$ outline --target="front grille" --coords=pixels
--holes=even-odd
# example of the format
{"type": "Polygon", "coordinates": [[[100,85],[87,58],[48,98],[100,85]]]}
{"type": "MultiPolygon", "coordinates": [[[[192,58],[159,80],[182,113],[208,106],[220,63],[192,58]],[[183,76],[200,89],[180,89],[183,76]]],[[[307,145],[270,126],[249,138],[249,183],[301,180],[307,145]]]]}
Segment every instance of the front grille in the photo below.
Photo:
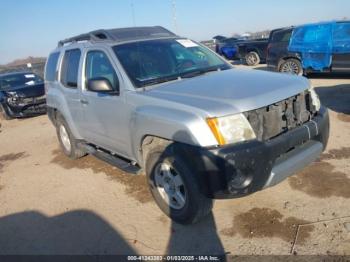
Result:
{"type": "Polygon", "coordinates": [[[269,105],[265,107],[250,111],[244,113],[252,127],[258,140],[265,141],[275,137],[296,127],[299,126],[308,121],[315,115],[316,111],[312,103],[310,93],[307,91],[291,97],[279,102],[269,105]]]}
{"type": "Polygon", "coordinates": [[[25,108],[22,112],[25,114],[41,114],[46,112],[46,104],[35,104],[37,105],[32,105],[25,108]]]}
{"type": "Polygon", "coordinates": [[[46,99],[46,96],[44,95],[42,96],[36,97],[20,98],[18,102],[20,104],[38,104],[45,103],[46,99]]]}

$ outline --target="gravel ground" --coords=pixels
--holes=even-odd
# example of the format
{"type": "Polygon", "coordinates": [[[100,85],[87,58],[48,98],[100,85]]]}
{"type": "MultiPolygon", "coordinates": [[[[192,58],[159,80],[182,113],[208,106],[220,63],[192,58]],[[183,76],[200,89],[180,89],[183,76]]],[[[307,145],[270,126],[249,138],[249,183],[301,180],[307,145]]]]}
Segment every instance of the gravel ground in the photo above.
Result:
{"type": "MultiPolygon", "coordinates": [[[[182,226],[171,222],[158,208],[149,194],[144,176],[134,176],[125,174],[120,170],[90,156],[74,161],[67,159],[59,149],[54,128],[46,116],[8,121],[1,120],[0,135],[0,254],[185,254],[218,254],[229,253],[233,255],[268,254],[278,255],[301,254],[315,255],[325,254],[350,255],[350,76],[332,76],[322,75],[309,77],[323,103],[330,108],[331,126],[330,140],[326,151],[319,160],[296,175],[276,186],[241,199],[216,201],[212,214],[200,223],[190,226],[182,226]]],[[[258,66],[258,70],[266,70],[265,66],[258,66]]]]}

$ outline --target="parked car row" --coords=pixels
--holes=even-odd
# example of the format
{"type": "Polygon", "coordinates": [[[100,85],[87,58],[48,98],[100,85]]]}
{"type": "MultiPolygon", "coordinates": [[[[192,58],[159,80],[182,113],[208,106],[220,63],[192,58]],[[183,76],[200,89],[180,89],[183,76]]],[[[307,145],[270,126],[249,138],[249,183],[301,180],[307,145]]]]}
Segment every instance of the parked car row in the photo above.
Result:
{"type": "Polygon", "coordinates": [[[299,75],[314,72],[350,72],[350,21],[342,21],[338,22],[311,24],[295,27],[284,28],[273,30],[270,34],[269,42],[267,50],[267,63],[268,67],[275,71],[291,73],[299,75]]]}
{"type": "Polygon", "coordinates": [[[294,27],[279,28],[271,31],[268,40],[255,40],[243,41],[236,39],[225,39],[217,44],[216,51],[228,59],[240,59],[248,65],[255,65],[266,62],[268,67],[273,71],[296,74],[298,75],[307,74],[313,72],[350,72],[350,21],[339,21],[337,22],[328,22],[312,24],[308,24],[294,27]]]}

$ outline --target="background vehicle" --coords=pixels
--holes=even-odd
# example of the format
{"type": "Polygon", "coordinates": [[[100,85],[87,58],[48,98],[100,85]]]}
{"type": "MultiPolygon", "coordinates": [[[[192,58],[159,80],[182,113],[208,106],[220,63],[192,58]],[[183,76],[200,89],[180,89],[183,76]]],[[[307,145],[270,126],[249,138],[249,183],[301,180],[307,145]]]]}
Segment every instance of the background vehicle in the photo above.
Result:
{"type": "Polygon", "coordinates": [[[215,48],[217,53],[223,56],[227,59],[232,60],[238,60],[239,58],[238,53],[237,42],[242,41],[237,38],[232,38],[227,38],[218,40],[217,38],[216,43],[216,48],[215,48]]]}
{"type": "Polygon", "coordinates": [[[298,75],[302,73],[301,59],[300,54],[296,53],[292,53],[288,51],[289,41],[293,31],[293,27],[289,27],[287,28],[283,28],[272,30],[269,37],[267,51],[267,65],[271,70],[276,71],[284,72],[288,71],[298,75]]]}
{"type": "Polygon", "coordinates": [[[45,96],[44,83],[42,79],[38,76],[30,72],[23,72],[19,73],[14,73],[0,74],[0,112],[5,119],[10,119],[16,117],[23,117],[46,113],[46,101],[45,96]]]}
{"type": "Polygon", "coordinates": [[[296,27],[292,27],[273,30],[270,35],[267,54],[267,65],[273,70],[301,75],[302,73],[319,72],[350,72],[350,22],[345,21],[335,22],[312,24],[305,25],[296,27]]]}
{"type": "Polygon", "coordinates": [[[268,40],[269,39],[255,39],[251,40],[246,40],[242,42],[237,43],[238,50],[239,56],[247,65],[252,66],[258,65],[260,63],[265,63],[266,59],[268,40]]]}
{"type": "Polygon", "coordinates": [[[235,69],[223,59],[207,48],[188,39],[182,38],[161,27],[142,27],[121,29],[99,30],[61,41],[56,49],[50,54],[45,71],[45,82],[47,89],[48,116],[55,126],[62,150],[68,157],[75,159],[90,153],[129,172],[137,172],[142,168],[146,173],[151,192],[160,209],[178,223],[194,223],[209,213],[212,208],[213,199],[242,197],[278,183],[316,159],[324,149],[328,141],[329,123],[327,110],[321,106],[317,96],[304,78],[255,70],[235,69]]]}

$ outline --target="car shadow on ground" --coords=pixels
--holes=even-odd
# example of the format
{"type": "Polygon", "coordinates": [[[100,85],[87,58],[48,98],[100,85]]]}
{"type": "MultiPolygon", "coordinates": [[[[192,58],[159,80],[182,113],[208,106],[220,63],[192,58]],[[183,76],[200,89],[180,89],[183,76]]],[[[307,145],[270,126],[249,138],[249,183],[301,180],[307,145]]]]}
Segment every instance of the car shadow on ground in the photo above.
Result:
{"type": "Polygon", "coordinates": [[[172,233],[167,246],[167,254],[171,255],[186,254],[209,255],[217,255],[221,256],[225,255],[225,251],[223,245],[217,231],[217,229],[212,211],[211,213],[201,221],[195,224],[186,226],[182,225],[172,222],[171,227],[171,231],[172,233]]]}
{"type": "Polygon", "coordinates": [[[125,254],[132,255],[136,253],[126,240],[106,221],[91,211],[81,210],[77,210],[64,213],[56,216],[50,217],[35,211],[23,212],[5,216],[0,218],[0,255],[8,254],[23,255],[45,255],[100,254],[125,254]]]}
{"type": "Polygon", "coordinates": [[[310,73],[306,76],[310,79],[350,79],[350,74],[342,73],[310,73]]]}
{"type": "Polygon", "coordinates": [[[341,85],[329,86],[315,87],[315,90],[319,96],[321,103],[330,109],[338,113],[349,114],[350,114],[350,84],[339,84],[341,85]]]}
{"type": "MultiPolygon", "coordinates": [[[[0,255],[136,255],[137,253],[130,243],[135,243],[137,240],[123,238],[109,223],[102,218],[91,211],[83,210],[75,210],[51,217],[45,215],[36,211],[23,212],[9,215],[0,218],[0,255]]],[[[173,222],[170,229],[171,234],[165,254],[179,255],[180,254],[215,254],[220,255],[224,254],[223,247],[217,233],[213,215],[211,214],[195,225],[183,226],[173,222]]]]}

